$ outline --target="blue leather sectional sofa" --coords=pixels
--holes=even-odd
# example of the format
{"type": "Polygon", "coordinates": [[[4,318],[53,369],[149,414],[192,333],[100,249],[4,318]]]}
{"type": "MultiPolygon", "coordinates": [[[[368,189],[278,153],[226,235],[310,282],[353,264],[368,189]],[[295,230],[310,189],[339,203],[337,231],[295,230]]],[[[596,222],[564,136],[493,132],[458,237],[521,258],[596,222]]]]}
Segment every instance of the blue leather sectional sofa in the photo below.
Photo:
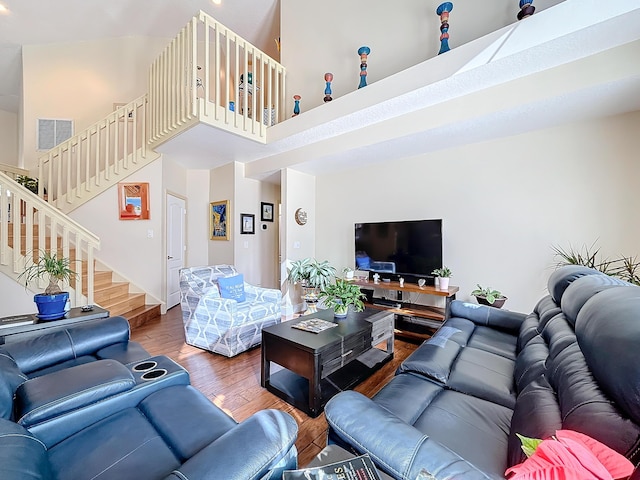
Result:
{"type": "Polygon", "coordinates": [[[329,440],[359,453],[369,453],[379,467],[396,479],[503,479],[506,468],[524,460],[516,433],[533,438],[547,438],[560,428],[579,431],[604,443],[637,464],[640,460],[640,289],[585,267],[569,266],[554,271],[548,282],[548,295],[540,300],[531,314],[526,315],[455,301],[451,305],[452,316],[432,338],[424,343],[405,360],[394,377],[371,399],[352,391],[340,393],[328,402],[325,411],[329,427],[329,440]]]}
{"type": "Polygon", "coordinates": [[[280,479],[282,470],[297,467],[297,453],[294,443],[297,437],[297,424],[289,414],[274,410],[261,411],[239,424],[190,385],[188,372],[166,356],[152,356],[138,344],[129,340],[129,324],[123,317],[112,317],[0,347],[0,478],[4,480],[47,479],[210,479],[280,479]]]}

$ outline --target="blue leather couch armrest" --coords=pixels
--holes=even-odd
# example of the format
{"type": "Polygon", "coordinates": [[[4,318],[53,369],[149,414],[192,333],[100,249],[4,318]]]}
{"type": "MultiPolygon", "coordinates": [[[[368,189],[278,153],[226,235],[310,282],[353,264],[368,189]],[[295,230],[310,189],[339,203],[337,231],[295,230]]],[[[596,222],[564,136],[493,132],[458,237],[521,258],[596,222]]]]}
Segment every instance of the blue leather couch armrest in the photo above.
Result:
{"type": "Polygon", "coordinates": [[[243,480],[271,478],[268,474],[275,469],[273,478],[281,478],[281,470],[296,468],[297,458],[295,447],[298,429],[296,422],[289,414],[276,410],[264,410],[258,412],[217,439],[188,460],[176,471],[166,477],[167,480],[201,479],[205,478],[233,480],[243,480]]]}
{"type": "Polygon", "coordinates": [[[0,479],[5,480],[49,480],[53,478],[48,459],[46,447],[23,427],[5,419],[0,419],[0,479]]]}
{"type": "Polygon", "coordinates": [[[17,422],[27,428],[55,416],[96,403],[104,399],[131,389],[137,384],[129,368],[114,360],[99,360],[86,364],[82,364],[29,380],[20,385],[16,391],[15,398],[15,413],[17,422]]]}
{"type": "Polygon", "coordinates": [[[478,325],[487,326],[497,328],[517,334],[523,321],[526,317],[525,313],[514,312],[497,308],[454,300],[451,304],[451,317],[461,317],[472,321],[478,325]]]}
{"type": "Polygon", "coordinates": [[[340,441],[361,453],[368,453],[379,468],[395,478],[403,480],[414,480],[418,478],[443,479],[463,478],[469,480],[490,479],[487,475],[444,446],[433,440],[360,393],[352,391],[345,391],[332,398],[324,408],[331,435],[335,435],[340,441]]]}

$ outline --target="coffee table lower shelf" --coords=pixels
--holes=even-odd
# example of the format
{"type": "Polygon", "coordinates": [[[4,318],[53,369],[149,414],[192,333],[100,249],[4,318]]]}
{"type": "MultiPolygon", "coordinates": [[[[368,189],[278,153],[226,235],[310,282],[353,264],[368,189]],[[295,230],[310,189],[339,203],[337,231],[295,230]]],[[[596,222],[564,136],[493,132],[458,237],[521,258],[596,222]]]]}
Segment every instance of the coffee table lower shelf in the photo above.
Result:
{"type": "Polygon", "coordinates": [[[274,371],[266,382],[265,389],[312,417],[318,417],[328,400],[339,392],[352,388],[370,376],[393,358],[393,353],[388,353],[377,348],[373,348],[361,354],[362,355],[326,377],[321,379],[320,383],[321,395],[320,410],[312,411],[309,395],[310,389],[309,380],[283,367],[279,371],[274,371]]]}

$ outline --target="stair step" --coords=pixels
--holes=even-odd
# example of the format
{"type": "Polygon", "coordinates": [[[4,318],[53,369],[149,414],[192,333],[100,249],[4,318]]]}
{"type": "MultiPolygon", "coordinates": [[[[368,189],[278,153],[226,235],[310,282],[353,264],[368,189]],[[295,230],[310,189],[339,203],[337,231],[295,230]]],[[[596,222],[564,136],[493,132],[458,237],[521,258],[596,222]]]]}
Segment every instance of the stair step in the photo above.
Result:
{"type": "Polygon", "coordinates": [[[143,306],[122,314],[129,322],[131,328],[139,327],[159,317],[161,313],[160,309],[160,305],[143,305],[143,306]]]}
{"type": "MultiPolygon", "coordinates": [[[[96,291],[102,287],[108,286],[112,283],[112,279],[113,273],[110,271],[97,271],[97,269],[94,273],[94,291],[96,291]]],[[[85,270],[82,277],[83,279],[83,285],[87,285],[88,278],[85,270]]]]}
{"type": "Polygon", "coordinates": [[[136,294],[127,293],[127,294],[115,297],[99,305],[103,308],[110,311],[110,316],[118,316],[145,305],[145,293],[134,293],[136,294]]]}
{"type": "Polygon", "coordinates": [[[108,303],[112,299],[116,299],[125,295],[129,293],[129,282],[111,282],[110,284],[104,285],[99,287],[94,285],[94,301],[97,303],[102,305],[108,303]]]}

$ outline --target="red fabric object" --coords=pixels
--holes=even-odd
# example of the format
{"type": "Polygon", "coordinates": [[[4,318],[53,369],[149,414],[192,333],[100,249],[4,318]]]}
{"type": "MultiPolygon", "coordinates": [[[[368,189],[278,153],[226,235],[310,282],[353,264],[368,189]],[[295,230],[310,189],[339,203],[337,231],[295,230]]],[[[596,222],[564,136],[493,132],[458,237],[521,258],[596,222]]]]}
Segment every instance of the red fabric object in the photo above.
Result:
{"type": "Polygon", "coordinates": [[[531,456],[525,462],[507,469],[505,475],[510,480],[620,480],[627,479],[633,472],[634,467],[629,460],[600,442],[580,433],[568,430],[558,430],[553,438],[542,441],[531,456]]]}

